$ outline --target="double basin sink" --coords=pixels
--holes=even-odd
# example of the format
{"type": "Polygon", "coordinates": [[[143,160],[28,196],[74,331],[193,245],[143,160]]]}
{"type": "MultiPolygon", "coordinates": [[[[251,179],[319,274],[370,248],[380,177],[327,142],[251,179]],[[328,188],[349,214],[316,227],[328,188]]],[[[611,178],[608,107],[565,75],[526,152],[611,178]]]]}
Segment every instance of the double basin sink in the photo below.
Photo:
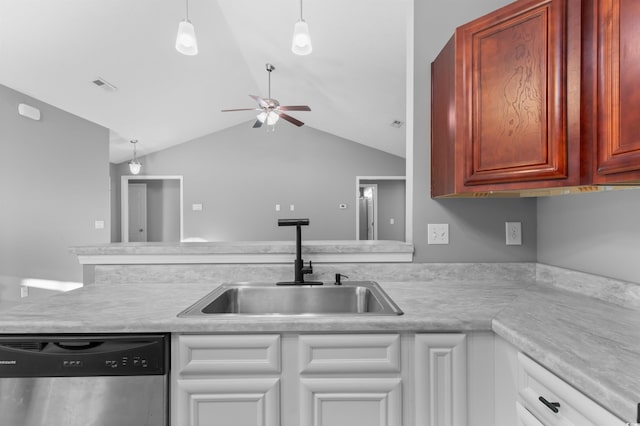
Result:
{"type": "Polygon", "coordinates": [[[402,315],[403,312],[375,281],[354,281],[337,285],[329,284],[317,286],[296,285],[292,286],[279,286],[273,283],[243,283],[223,284],[188,308],[178,314],[178,317],[197,317],[222,315],[227,316],[264,315],[306,315],[310,316],[321,315],[402,315]]]}

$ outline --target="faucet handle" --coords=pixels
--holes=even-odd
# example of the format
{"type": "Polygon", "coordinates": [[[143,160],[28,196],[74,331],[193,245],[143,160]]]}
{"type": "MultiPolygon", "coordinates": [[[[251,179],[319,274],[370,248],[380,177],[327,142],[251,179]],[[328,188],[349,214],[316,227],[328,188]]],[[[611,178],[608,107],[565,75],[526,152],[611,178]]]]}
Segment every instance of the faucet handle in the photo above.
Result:
{"type": "Polygon", "coordinates": [[[302,266],[301,271],[303,275],[306,274],[312,274],[313,272],[313,270],[312,261],[309,261],[309,266],[307,267],[302,266]]]}

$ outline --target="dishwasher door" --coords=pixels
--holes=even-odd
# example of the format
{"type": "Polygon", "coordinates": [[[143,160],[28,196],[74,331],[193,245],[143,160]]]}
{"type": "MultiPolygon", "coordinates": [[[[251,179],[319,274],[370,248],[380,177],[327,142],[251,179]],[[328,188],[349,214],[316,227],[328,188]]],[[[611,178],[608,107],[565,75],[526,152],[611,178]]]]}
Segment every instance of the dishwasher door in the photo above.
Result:
{"type": "Polygon", "coordinates": [[[0,426],[168,426],[168,408],[169,334],[74,334],[70,335],[0,335],[0,426]]]}
{"type": "Polygon", "coordinates": [[[0,378],[0,425],[16,426],[164,426],[168,424],[166,405],[168,394],[167,376],[150,376],[69,377],[11,378],[0,378]]]}

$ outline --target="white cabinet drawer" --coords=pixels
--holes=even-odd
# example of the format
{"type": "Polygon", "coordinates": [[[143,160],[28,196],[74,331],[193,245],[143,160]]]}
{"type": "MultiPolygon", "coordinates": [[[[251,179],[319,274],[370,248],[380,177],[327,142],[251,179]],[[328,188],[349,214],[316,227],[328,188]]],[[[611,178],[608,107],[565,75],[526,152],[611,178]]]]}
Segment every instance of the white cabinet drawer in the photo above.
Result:
{"type": "Polygon", "coordinates": [[[518,402],[516,402],[517,426],[544,426],[544,424],[542,423],[532,414],[518,402]]]}
{"type": "Polygon", "coordinates": [[[181,335],[177,337],[178,357],[178,369],[180,376],[205,375],[252,374],[278,374],[281,368],[280,363],[280,335],[181,335]]]}
{"type": "Polygon", "coordinates": [[[520,403],[546,426],[562,425],[567,426],[623,426],[625,423],[561,379],[522,353],[518,353],[518,393],[520,403]],[[546,400],[549,404],[545,404],[542,399],[546,400]]]}
{"type": "Polygon", "coordinates": [[[350,334],[340,335],[300,335],[298,342],[299,364],[299,372],[304,374],[327,373],[400,373],[400,336],[396,334],[366,334],[354,335],[350,334]]]}

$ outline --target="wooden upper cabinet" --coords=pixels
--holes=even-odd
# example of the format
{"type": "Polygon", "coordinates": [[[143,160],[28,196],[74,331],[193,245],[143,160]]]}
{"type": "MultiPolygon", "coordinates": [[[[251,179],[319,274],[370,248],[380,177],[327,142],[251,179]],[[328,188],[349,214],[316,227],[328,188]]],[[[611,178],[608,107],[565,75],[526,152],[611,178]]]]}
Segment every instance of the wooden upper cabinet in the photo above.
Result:
{"type": "Polygon", "coordinates": [[[453,37],[432,64],[432,196],[451,196],[498,191],[510,191],[579,185],[581,181],[580,146],[581,0],[520,0],[457,28],[453,37]]]}
{"type": "Polygon", "coordinates": [[[585,45],[590,49],[590,42],[598,47],[592,50],[597,56],[596,86],[595,118],[593,122],[597,123],[593,136],[596,141],[593,180],[597,184],[640,183],[640,0],[591,0],[590,10],[593,14],[586,17],[595,30],[592,37],[585,37],[585,45]]]}

